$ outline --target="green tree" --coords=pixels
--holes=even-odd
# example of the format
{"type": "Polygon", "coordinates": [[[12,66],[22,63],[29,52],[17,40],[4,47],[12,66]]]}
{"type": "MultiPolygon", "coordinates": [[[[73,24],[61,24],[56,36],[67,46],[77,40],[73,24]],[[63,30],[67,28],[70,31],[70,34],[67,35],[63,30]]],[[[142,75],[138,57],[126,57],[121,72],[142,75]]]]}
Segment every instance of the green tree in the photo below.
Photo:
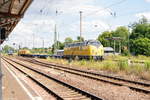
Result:
{"type": "Polygon", "coordinates": [[[64,43],[60,42],[59,41],[59,45],[58,49],[64,49],[64,45],[65,47],[64,43]]]}
{"type": "Polygon", "coordinates": [[[114,41],[110,39],[114,38],[112,37],[118,37],[122,40],[115,40],[116,43],[115,44],[116,50],[118,53],[121,46],[122,48],[123,53],[124,51],[123,47],[127,47],[128,41],[127,37],[128,38],[129,31],[126,27],[122,26],[120,27],[119,27],[115,30],[110,32],[108,31],[103,32],[102,34],[98,36],[98,40],[102,43],[104,47],[111,46],[109,47],[114,47],[114,43],[113,45],[114,41]]]}
{"type": "Polygon", "coordinates": [[[25,49],[29,50],[29,48],[28,47],[24,47],[20,49],[25,49]]]}
{"type": "Polygon", "coordinates": [[[14,51],[16,50],[12,47],[8,45],[6,45],[3,47],[3,51],[4,53],[8,53],[10,51],[14,51]]]}
{"type": "Polygon", "coordinates": [[[120,37],[124,40],[126,40],[128,37],[129,31],[126,27],[122,26],[118,27],[112,34],[113,37],[120,37]]]}
{"type": "Polygon", "coordinates": [[[130,36],[130,39],[145,38],[149,38],[150,40],[150,24],[146,23],[141,23],[143,24],[139,23],[137,24],[133,27],[133,30],[130,36]]]}
{"type": "Polygon", "coordinates": [[[77,36],[77,40],[79,43],[80,39],[82,41],[84,41],[84,38],[79,36],[77,36]]]}
{"type": "Polygon", "coordinates": [[[107,39],[112,38],[112,36],[111,32],[107,31],[104,31],[103,33],[99,35],[97,40],[98,40],[104,45],[102,46],[108,47],[106,46],[111,46],[111,45],[110,42],[111,44],[110,40],[107,39]]]}
{"type": "Polygon", "coordinates": [[[128,41],[129,43],[128,39],[129,31],[126,27],[122,26],[118,27],[113,33],[112,31],[112,36],[115,37],[120,37],[121,40],[117,41],[116,44],[116,51],[119,51],[119,46],[123,47],[121,49],[124,54],[126,51],[124,48],[124,47],[128,47],[128,41]]]}
{"type": "Polygon", "coordinates": [[[65,38],[65,44],[70,43],[74,42],[72,41],[74,40],[70,37],[66,37],[68,38],[65,38]]]}
{"type": "Polygon", "coordinates": [[[54,49],[54,45],[57,47],[55,49],[58,49],[56,50],[60,49],[64,49],[64,45],[65,47],[64,43],[62,43],[59,41],[58,41],[54,44],[52,46],[52,53],[54,53],[54,49]]]}
{"type": "Polygon", "coordinates": [[[139,22],[134,23],[132,26],[132,32],[130,36],[130,48],[132,49],[130,49],[132,53],[136,54],[136,55],[140,54],[145,55],[149,55],[150,49],[146,48],[148,47],[150,43],[149,40],[150,42],[150,24],[148,23],[146,18],[144,16],[143,18],[139,20],[139,22]],[[148,43],[149,41],[149,44],[148,43]]]}
{"type": "Polygon", "coordinates": [[[127,48],[129,42],[130,46],[130,51],[135,54],[137,55],[139,54],[146,55],[150,55],[149,52],[150,54],[149,44],[150,46],[150,25],[145,17],[144,17],[137,22],[134,22],[131,26],[132,30],[131,34],[127,28],[122,26],[117,28],[116,30],[110,32],[108,31],[103,32],[102,34],[98,36],[98,40],[105,46],[109,46],[113,47],[113,43],[112,42],[114,41],[110,40],[106,40],[108,39],[106,38],[119,37],[123,40],[117,42],[116,40],[116,45],[115,45],[118,52],[119,48],[119,45],[121,42],[122,48],[123,53],[127,53],[127,49],[124,49],[124,47],[127,48]],[[129,36],[129,40],[128,42],[128,38],[129,36]]]}
{"type": "Polygon", "coordinates": [[[132,41],[132,47],[134,48],[131,49],[133,53],[134,52],[135,55],[140,55],[138,54],[143,55],[150,56],[150,39],[146,38],[139,38],[137,39],[132,41]]]}

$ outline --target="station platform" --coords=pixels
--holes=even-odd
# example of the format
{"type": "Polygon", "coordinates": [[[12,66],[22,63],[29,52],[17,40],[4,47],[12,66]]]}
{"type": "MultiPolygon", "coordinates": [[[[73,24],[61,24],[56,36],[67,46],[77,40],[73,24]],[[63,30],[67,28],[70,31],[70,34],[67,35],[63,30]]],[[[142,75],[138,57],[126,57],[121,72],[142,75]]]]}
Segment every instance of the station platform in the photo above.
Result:
{"type": "Polygon", "coordinates": [[[36,98],[38,97],[34,91],[24,82],[20,79],[19,80],[19,76],[14,73],[9,67],[6,63],[2,62],[2,76],[3,74],[2,79],[2,100],[43,100],[41,99],[36,98]]]}

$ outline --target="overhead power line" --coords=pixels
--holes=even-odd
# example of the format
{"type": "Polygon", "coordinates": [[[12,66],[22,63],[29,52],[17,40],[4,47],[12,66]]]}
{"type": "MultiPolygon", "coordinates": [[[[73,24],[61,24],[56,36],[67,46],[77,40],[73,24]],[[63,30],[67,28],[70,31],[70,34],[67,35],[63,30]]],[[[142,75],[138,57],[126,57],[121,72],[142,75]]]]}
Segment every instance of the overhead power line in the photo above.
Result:
{"type": "MultiPolygon", "coordinates": [[[[88,14],[89,15],[91,15],[100,11],[102,11],[114,6],[122,3],[126,1],[127,0],[122,0],[118,2],[116,2],[105,7],[101,9],[100,9],[88,14]]],[[[110,12],[111,16],[113,14],[111,13],[113,12],[107,11],[110,12]]],[[[115,15],[116,17],[116,13],[114,13],[115,15]]]]}

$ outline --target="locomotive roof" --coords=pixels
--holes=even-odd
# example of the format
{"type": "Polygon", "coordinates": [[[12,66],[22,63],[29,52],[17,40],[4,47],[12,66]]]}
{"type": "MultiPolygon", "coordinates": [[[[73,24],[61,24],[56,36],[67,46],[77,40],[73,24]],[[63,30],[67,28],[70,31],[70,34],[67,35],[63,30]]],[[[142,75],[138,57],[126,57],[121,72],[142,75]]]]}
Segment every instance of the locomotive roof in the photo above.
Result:
{"type": "Polygon", "coordinates": [[[80,43],[89,42],[95,41],[96,42],[100,42],[97,40],[86,40],[82,42],[76,42],[67,44],[67,45],[80,43]]]}
{"type": "Polygon", "coordinates": [[[65,47],[71,46],[75,46],[84,45],[88,43],[89,42],[99,42],[101,44],[98,40],[86,40],[82,42],[80,42],[70,43],[65,45],[65,47]]]}

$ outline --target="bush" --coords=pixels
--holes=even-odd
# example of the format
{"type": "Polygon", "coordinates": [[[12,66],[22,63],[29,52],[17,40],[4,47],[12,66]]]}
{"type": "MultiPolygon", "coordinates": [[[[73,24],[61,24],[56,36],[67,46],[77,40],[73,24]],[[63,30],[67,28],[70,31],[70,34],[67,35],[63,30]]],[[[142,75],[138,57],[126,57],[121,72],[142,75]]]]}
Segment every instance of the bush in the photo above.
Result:
{"type": "Polygon", "coordinates": [[[86,65],[86,61],[85,60],[81,60],[80,63],[80,65],[86,65]]]}
{"type": "Polygon", "coordinates": [[[130,54],[128,50],[124,50],[122,54],[124,56],[130,56],[130,54]]]}

